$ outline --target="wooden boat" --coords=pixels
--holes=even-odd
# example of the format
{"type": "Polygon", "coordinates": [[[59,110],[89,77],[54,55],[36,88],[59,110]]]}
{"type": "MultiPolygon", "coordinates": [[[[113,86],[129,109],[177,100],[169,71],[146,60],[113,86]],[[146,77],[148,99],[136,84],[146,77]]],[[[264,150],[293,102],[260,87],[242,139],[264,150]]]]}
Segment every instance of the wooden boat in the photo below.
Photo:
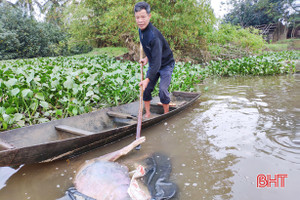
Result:
{"type": "MultiPolygon", "coordinates": [[[[50,161],[65,158],[79,154],[92,149],[118,140],[124,137],[136,133],[137,119],[137,115],[139,107],[139,101],[115,107],[106,108],[93,112],[40,124],[7,131],[0,133],[0,166],[13,166],[33,163],[50,161]]],[[[154,115],[154,117],[142,121],[142,129],[160,122],[165,119],[172,116],[186,108],[199,98],[200,93],[174,92],[171,95],[171,101],[177,105],[170,108],[170,112],[164,115],[162,106],[158,104],[158,97],[154,98],[151,103],[151,111],[154,115]]]]}

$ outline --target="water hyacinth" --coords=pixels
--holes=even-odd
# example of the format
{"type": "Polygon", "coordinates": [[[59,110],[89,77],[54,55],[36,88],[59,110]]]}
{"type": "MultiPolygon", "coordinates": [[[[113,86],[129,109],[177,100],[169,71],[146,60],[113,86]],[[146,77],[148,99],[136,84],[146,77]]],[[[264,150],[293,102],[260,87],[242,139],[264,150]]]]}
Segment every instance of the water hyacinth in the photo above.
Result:
{"type": "Polygon", "coordinates": [[[217,61],[211,61],[207,67],[207,74],[212,75],[225,76],[248,75],[272,75],[290,73],[295,73],[295,63],[287,61],[292,60],[296,60],[300,58],[299,51],[292,51],[290,52],[286,52],[268,53],[263,55],[246,57],[238,59],[217,61]]]}
{"type": "MultiPolygon", "coordinates": [[[[139,93],[139,88],[138,84],[140,80],[139,64],[135,62],[122,62],[106,56],[96,56],[94,57],[79,56],[75,57],[67,57],[24,59],[5,61],[0,62],[0,129],[5,130],[32,124],[43,123],[52,120],[89,112],[104,107],[113,106],[130,102],[138,99],[139,93]]],[[[203,81],[206,77],[216,75],[221,76],[244,75],[264,75],[279,74],[293,72],[295,65],[291,62],[284,62],[287,60],[299,59],[299,52],[285,52],[225,61],[213,62],[206,66],[202,65],[194,65],[190,63],[176,63],[170,87],[170,91],[194,91],[194,87],[203,81]]],[[[155,88],[154,95],[158,94],[158,88],[155,88]]]]}

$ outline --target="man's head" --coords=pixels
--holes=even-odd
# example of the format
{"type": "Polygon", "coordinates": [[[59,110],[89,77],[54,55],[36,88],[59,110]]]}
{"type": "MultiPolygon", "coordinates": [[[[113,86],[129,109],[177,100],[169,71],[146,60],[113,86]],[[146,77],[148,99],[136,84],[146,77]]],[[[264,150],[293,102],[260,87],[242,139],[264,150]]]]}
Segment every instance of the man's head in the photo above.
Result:
{"type": "Polygon", "coordinates": [[[141,30],[144,30],[148,25],[150,21],[151,17],[150,9],[150,5],[148,3],[144,2],[140,2],[136,4],[134,8],[136,22],[138,26],[141,30]]]}

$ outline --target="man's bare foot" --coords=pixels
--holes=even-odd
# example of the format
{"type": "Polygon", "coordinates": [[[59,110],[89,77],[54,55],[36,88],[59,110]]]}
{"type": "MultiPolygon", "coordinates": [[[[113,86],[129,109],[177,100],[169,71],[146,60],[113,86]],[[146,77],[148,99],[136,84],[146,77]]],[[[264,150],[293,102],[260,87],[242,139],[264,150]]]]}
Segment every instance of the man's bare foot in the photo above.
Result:
{"type": "Polygon", "coordinates": [[[168,113],[169,111],[169,104],[163,104],[164,114],[168,113]]]}
{"type": "Polygon", "coordinates": [[[148,119],[151,117],[151,113],[145,113],[145,116],[144,114],[143,118],[148,119]]]}

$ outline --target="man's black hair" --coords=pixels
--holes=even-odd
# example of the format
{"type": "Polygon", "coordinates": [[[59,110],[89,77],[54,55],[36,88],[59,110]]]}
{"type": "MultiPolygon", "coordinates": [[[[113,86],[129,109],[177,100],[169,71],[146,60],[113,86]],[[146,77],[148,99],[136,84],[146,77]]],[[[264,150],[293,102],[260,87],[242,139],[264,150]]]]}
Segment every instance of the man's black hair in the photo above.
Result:
{"type": "Polygon", "coordinates": [[[148,14],[150,14],[151,11],[150,6],[148,3],[144,2],[139,2],[135,4],[134,11],[135,13],[140,11],[144,9],[145,9],[148,14]]]}

